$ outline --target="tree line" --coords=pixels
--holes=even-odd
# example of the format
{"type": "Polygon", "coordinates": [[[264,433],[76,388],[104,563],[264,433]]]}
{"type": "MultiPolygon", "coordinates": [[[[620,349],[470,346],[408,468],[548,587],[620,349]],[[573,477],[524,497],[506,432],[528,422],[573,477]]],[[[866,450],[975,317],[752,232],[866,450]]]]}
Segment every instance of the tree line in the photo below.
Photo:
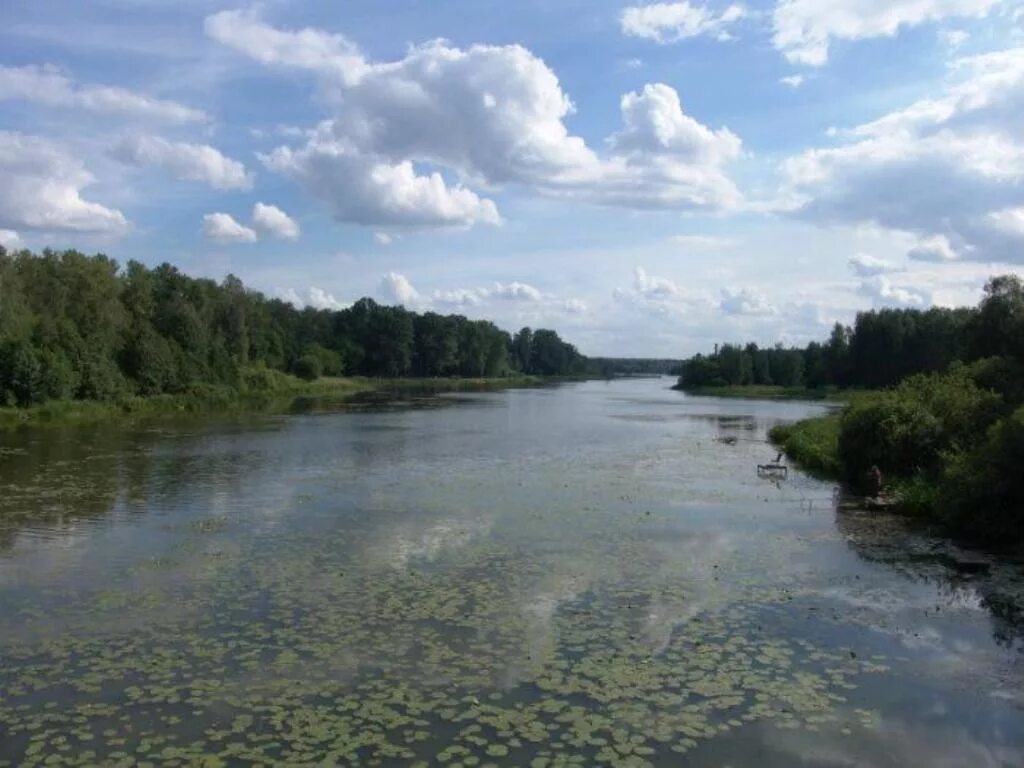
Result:
{"type": "Polygon", "coordinates": [[[152,268],[131,260],[125,268],[103,254],[89,256],[73,250],[35,254],[26,250],[10,253],[0,247],[0,405],[26,406],[50,400],[75,399],[109,401],[132,395],[194,392],[210,386],[257,387],[266,371],[278,371],[309,379],[325,376],[410,377],[495,377],[513,374],[568,375],[586,371],[587,359],[553,330],[523,328],[513,336],[490,322],[382,305],[366,297],[343,310],[302,309],[246,288],[238,278],[230,275],[222,281],[189,277],[168,263],[152,268]]]}
{"type": "MultiPolygon", "coordinates": [[[[756,344],[723,344],[710,355],[699,354],[683,362],[679,385],[684,389],[714,386],[776,385],[790,387],[886,388],[895,385],[913,374],[944,371],[955,361],[968,361],[1001,354],[1007,341],[993,336],[992,320],[978,308],[934,308],[926,310],[906,309],[885,309],[860,313],[851,328],[837,323],[826,342],[813,342],[802,348],[778,346],[760,349],[756,344]]],[[[990,284],[997,293],[1016,278],[994,278],[990,284]]]]}

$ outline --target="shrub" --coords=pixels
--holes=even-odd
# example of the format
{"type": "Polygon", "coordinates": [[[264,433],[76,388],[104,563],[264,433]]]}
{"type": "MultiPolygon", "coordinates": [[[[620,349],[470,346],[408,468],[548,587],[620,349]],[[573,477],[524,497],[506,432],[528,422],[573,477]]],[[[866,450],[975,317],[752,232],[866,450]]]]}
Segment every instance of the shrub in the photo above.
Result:
{"type": "Polygon", "coordinates": [[[319,358],[315,355],[307,354],[298,359],[293,366],[293,372],[300,378],[307,381],[313,381],[320,377],[322,370],[322,366],[319,358]]]}
{"type": "Polygon", "coordinates": [[[947,373],[913,376],[895,389],[877,396],[855,400],[842,416],[839,440],[839,455],[848,480],[858,484],[872,466],[878,466],[886,476],[908,479],[919,473],[934,476],[940,471],[947,455],[968,450],[982,440],[987,429],[1001,414],[1003,403],[1001,395],[977,386],[966,366],[956,366],[947,373]]]}

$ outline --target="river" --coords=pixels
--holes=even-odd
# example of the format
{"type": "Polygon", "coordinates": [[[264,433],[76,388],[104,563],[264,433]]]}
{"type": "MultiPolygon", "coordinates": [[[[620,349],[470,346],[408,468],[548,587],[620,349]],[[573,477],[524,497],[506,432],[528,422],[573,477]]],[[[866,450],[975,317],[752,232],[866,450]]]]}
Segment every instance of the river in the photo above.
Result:
{"type": "Polygon", "coordinates": [[[432,398],[349,412],[154,421],[146,424],[0,434],[0,765],[105,765],[398,764],[493,765],[1024,766],[1024,696],[1020,614],[1024,567],[930,537],[896,518],[865,513],[845,501],[833,485],[793,471],[784,481],[759,478],[755,466],[775,457],[765,435],[771,426],[822,411],[821,404],[703,399],[671,391],[669,379],[629,379],[432,398]]]}

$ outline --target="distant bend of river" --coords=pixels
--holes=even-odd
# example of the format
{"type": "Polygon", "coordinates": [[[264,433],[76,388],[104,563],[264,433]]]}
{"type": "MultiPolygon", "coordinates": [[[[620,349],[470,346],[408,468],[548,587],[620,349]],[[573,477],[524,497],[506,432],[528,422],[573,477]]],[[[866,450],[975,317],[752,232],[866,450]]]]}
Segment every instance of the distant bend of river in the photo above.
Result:
{"type": "Polygon", "coordinates": [[[488,393],[448,395],[411,407],[68,429],[24,431],[0,436],[0,765],[391,765],[996,766],[1024,766],[1024,694],[1021,643],[1024,567],[933,538],[893,518],[851,508],[833,486],[792,470],[786,480],[759,479],[755,466],[776,456],[765,435],[771,426],[822,411],[821,404],[705,399],[671,391],[669,379],[627,379],[488,393]]]}

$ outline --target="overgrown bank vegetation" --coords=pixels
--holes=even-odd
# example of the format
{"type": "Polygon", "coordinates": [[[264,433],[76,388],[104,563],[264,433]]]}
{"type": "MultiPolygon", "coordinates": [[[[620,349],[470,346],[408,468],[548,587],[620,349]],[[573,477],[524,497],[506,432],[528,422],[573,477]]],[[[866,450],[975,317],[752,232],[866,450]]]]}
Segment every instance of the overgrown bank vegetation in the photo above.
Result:
{"type": "Polygon", "coordinates": [[[877,466],[888,491],[905,511],[940,523],[961,536],[1006,545],[1024,545],[1024,286],[1015,275],[990,279],[980,306],[972,309],[888,310],[860,314],[852,330],[837,326],[827,344],[787,350],[777,349],[760,358],[758,349],[725,346],[715,355],[686,361],[680,386],[687,387],[710,371],[718,378],[756,379],[759,367],[774,373],[773,360],[784,361],[782,371],[802,369],[809,378],[789,383],[863,388],[840,413],[774,429],[771,437],[796,461],[812,471],[835,477],[866,490],[877,466]]]}
{"type": "Polygon", "coordinates": [[[383,306],[366,297],[344,310],[297,309],[290,304],[249,290],[232,275],[220,282],[189,277],[167,263],[152,269],[132,260],[125,269],[104,255],[87,256],[78,252],[8,253],[0,246],[0,408],[20,409],[40,420],[116,410],[230,406],[252,396],[314,392],[340,393],[370,388],[366,381],[349,382],[341,378],[566,376],[586,372],[587,359],[553,330],[523,328],[513,336],[489,322],[383,306]]]}

